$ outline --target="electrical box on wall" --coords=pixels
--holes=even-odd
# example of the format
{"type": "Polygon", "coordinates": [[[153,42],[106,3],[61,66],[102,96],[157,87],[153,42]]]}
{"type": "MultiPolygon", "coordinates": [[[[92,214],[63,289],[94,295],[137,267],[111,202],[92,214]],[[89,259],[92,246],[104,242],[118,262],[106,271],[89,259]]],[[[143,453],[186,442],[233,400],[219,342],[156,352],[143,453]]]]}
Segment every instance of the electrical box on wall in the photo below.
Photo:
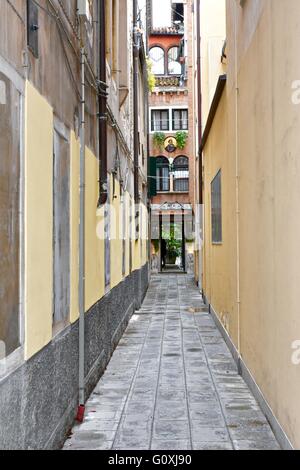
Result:
{"type": "Polygon", "coordinates": [[[89,21],[90,23],[91,16],[90,9],[90,5],[88,0],[77,0],[77,11],[78,15],[82,17],[85,21],[89,21]]]}

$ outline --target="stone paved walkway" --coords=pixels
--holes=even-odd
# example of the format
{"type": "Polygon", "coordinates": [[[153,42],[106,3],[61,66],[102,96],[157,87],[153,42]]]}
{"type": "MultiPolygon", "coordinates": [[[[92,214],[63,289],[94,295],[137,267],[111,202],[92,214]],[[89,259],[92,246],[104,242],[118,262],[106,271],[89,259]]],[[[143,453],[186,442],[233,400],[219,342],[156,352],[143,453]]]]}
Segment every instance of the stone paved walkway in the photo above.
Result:
{"type": "Polygon", "coordinates": [[[226,345],[204,305],[192,278],[184,275],[158,275],[152,277],[151,284],[141,310],[134,315],[107,368],[87,404],[85,420],[82,425],[75,425],[71,438],[66,441],[65,449],[179,450],[224,449],[278,449],[279,447],[265,418],[243,379],[238,375],[236,366],[226,345]]]}

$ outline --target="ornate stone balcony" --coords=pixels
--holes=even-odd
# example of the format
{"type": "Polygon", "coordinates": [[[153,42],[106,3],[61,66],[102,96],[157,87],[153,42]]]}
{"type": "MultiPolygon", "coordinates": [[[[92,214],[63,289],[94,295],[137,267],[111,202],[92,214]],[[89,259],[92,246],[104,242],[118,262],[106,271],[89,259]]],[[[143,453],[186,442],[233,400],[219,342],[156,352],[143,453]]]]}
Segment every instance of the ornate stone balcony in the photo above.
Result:
{"type": "Polygon", "coordinates": [[[180,35],[184,34],[184,25],[182,24],[178,24],[180,25],[175,25],[168,27],[152,27],[151,30],[150,34],[155,35],[180,35]]]}
{"type": "Polygon", "coordinates": [[[156,77],[156,87],[178,87],[181,85],[180,81],[180,77],[176,76],[168,76],[164,77],[156,77]]]}

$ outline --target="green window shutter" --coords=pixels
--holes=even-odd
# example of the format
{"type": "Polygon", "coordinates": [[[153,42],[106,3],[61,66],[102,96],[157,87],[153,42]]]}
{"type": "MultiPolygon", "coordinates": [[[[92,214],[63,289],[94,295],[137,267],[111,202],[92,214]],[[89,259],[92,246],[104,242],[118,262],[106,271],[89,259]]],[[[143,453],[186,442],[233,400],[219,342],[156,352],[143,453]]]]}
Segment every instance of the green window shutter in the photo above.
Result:
{"type": "Polygon", "coordinates": [[[156,185],[156,158],[154,157],[150,157],[149,160],[149,173],[148,180],[149,196],[150,198],[156,196],[157,192],[156,185]]]}

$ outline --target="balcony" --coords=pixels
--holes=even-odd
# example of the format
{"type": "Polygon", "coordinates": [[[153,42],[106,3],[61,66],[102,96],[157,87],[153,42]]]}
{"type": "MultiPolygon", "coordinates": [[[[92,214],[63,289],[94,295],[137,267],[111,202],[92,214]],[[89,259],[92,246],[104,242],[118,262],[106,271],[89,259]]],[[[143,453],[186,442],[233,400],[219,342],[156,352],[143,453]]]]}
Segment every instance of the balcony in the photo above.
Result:
{"type": "Polygon", "coordinates": [[[160,87],[158,88],[164,87],[168,88],[171,87],[177,87],[182,86],[182,77],[180,76],[163,76],[159,77],[155,77],[155,87],[160,87]]]}
{"type": "Polygon", "coordinates": [[[152,27],[150,33],[152,35],[183,35],[184,33],[184,23],[178,23],[180,24],[175,24],[171,26],[163,27],[152,27]]]}

